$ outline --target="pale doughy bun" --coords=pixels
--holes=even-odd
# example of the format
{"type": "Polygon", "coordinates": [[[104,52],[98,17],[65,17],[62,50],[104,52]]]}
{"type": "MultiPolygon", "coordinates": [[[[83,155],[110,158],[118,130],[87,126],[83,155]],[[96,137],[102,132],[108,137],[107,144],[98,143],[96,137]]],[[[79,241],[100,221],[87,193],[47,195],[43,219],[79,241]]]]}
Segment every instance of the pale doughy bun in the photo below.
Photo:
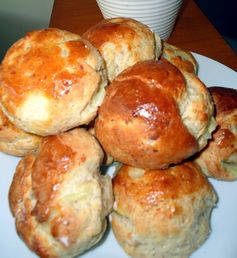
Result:
{"type": "Polygon", "coordinates": [[[17,127],[9,121],[9,120],[0,109],[0,151],[10,155],[19,156],[24,156],[29,153],[36,150],[38,147],[41,141],[42,137],[28,133],[25,132],[17,127]]]}
{"type": "Polygon", "coordinates": [[[198,64],[191,52],[184,50],[178,47],[168,43],[164,41],[162,41],[162,48],[161,57],[165,58],[166,59],[174,65],[178,67],[180,69],[187,70],[185,71],[193,73],[197,74],[198,70],[198,64]]]}
{"type": "Polygon", "coordinates": [[[142,258],[183,258],[188,257],[205,241],[209,234],[210,230],[210,218],[211,212],[217,200],[216,195],[212,187],[207,180],[200,172],[200,168],[192,163],[186,163],[163,170],[145,170],[127,166],[123,166],[116,175],[113,181],[113,186],[115,202],[112,214],[112,228],[118,242],[122,247],[131,257],[142,258]]]}
{"type": "Polygon", "coordinates": [[[90,43],[79,36],[70,32],[57,29],[49,28],[30,32],[24,37],[17,41],[7,52],[2,62],[2,68],[0,72],[1,89],[0,90],[0,102],[4,112],[12,122],[25,131],[44,136],[56,134],[89,122],[95,117],[98,107],[103,100],[104,94],[104,87],[107,82],[105,74],[104,62],[98,51],[90,43]]]}
{"type": "Polygon", "coordinates": [[[203,148],[211,136],[211,132],[215,127],[213,116],[213,104],[209,92],[203,83],[194,74],[183,71],[183,75],[177,68],[167,61],[163,59],[158,61],[152,60],[140,62],[122,72],[108,87],[106,96],[100,108],[98,116],[95,125],[95,129],[96,135],[108,155],[111,155],[115,160],[132,166],[155,169],[168,167],[171,164],[178,163],[192,155],[203,148]]]}
{"type": "Polygon", "coordinates": [[[216,130],[213,135],[213,138],[204,149],[195,161],[200,165],[203,171],[206,175],[217,179],[224,180],[237,180],[237,90],[228,88],[220,87],[209,87],[210,91],[215,103],[216,109],[216,118],[218,126],[216,130]]]}
{"type": "Polygon", "coordinates": [[[101,238],[106,228],[107,223],[106,218],[112,208],[112,186],[110,177],[101,175],[99,171],[99,167],[103,157],[103,151],[94,137],[89,133],[83,129],[76,129],[54,136],[44,137],[37,153],[28,155],[18,164],[10,190],[9,195],[9,199],[11,210],[15,218],[17,232],[27,245],[32,250],[40,257],[75,257],[96,244],[101,238]]]}
{"type": "Polygon", "coordinates": [[[111,81],[121,72],[128,67],[142,60],[154,59],[160,55],[161,49],[161,42],[159,36],[154,34],[149,28],[149,27],[135,20],[130,18],[125,18],[119,17],[117,18],[105,19],[100,22],[91,28],[83,34],[83,37],[92,43],[99,50],[105,61],[107,70],[108,76],[109,81],[111,81]]]}

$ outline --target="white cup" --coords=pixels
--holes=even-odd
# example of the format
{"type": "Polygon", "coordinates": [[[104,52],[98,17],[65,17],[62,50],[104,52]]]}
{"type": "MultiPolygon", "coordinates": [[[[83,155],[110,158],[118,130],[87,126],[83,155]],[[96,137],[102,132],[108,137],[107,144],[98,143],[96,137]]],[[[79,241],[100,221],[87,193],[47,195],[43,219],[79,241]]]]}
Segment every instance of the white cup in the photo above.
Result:
{"type": "Polygon", "coordinates": [[[183,0],[96,0],[104,18],[123,17],[127,17],[135,19],[149,26],[151,30],[159,35],[162,40],[167,40],[170,35],[171,34],[183,0]]]}

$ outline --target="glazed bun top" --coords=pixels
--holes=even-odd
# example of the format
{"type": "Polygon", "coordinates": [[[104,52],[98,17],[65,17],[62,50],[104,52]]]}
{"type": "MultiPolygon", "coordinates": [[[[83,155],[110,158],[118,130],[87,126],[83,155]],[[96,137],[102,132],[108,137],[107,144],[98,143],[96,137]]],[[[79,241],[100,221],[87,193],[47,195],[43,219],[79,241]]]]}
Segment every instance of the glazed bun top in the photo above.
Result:
{"type": "Polygon", "coordinates": [[[103,88],[107,82],[105,74],[104,62],[98,51],[88,42],[80,37],[80,36],[64,30],[50,28],[30,32],[10,47],[3,60],[0,75],[1,86],[0,95],[0,101],[4,112],[9,118],[14,123],[20,128],[29,132],[41,135],[49,135],[58,133],[89,122],[95,117],[98,107],[103,99],[103,88]]]}
{"type": "Polygon", "coordinates": [[[164,170],[146,170],[125,165],[120,168],[113,179],[113,185],[116,203],[114,209],[126,216],[137,216],[134,212],[136,209],[136,205],[145,208],[149,207],[155,209],[160,205],[167,204],[163,201],[172,201],[180,199],[184,197],[196,195],[197,199],[200,192],[212,194],[216,197],[212,187],[209,183],[205,176],[201,174],[199,166],[192,162],[185,162],[183,163],[164,170]]]}
{"type": "Polygon", "coordinates": [[[184,163],[161,170],[146,170],[129,166],[121,166],[119,170],[113,179],[113,186],[115,199],[112,216],[112,228],[116,238],[125,251],[132,257],[167,258],[188,258],[206,239],[210,231],[210,214],[217,200],[217,197],[213,188],[205,176],[200,173],[199,167],[192,163],[184,163]]]}
{"type": "Polygon", "coordinates": [[[166,167],[173,163],[177,163],[188,157],[201,149],[206,145],[213,117],[213,105],[208,91],[204,84],[193,74],[186,72],[181,73],[177,68],[167,61],[163,59],[158,61],[152,60],[140,62],[122,72],[108,87],[105,99],[100,109],[95,127],[96,135],[107,153],[119,161],[132,166],[155,169],[166,167]]]}
{"type": "Polygon", "coordinates": [[[104,19],[84,33],[83,36],[85,38],[93,44],[98,49],[105,60],[108,76],[109,81],[111,81],[121,72],[128,67],[134,64],[139,61],[144,60],[154,59],[160,55],[161,47],[160,39],[158,35],[153,34],[149,27],[140,22],[130,18],[122,18],[118,18],[104,19]]]}
{"type": "Polygon", "coordinates": [[[112,207],[113,202],[111,180],[109,176],[102,176],[99,171],[103,156],[103,152],[98,142],[90,133],[83,129],[76,128],[67,132],[53,136],[44,137],[37,152],[33,154],[26,155],[19,163],[16,169],[9,193],[9,201],[12,212],[15,218],[17,232],[28,246],[32,250],[40,257],[75,257],[82,253],[96,244],[101,238],[106,228],[107,223],[106,218],[112,207]]]}
{"type": "MultiPolygon", "coordinates": [[[[82,129],[75,129],[62,134],[52,136],[44,137],[37,152],[33,154],[34,161],[31,168],[32,187],[34,192],[34,196],[37,200],[34,210],[34,215],[39,222],[48,221],[52,206],[53,209],[54,204],[66,188],[67,195],[77,190],[75,186],[70,189],[70,185],[67,184],[67,180],[74,185],[76,183],[68,179],[74,177],[87,176],[84,174],[97,174],[98,172],[99,166],[103,158],[103,153],[99,145],[92,135],[82,129]]],[[[16,213],[17,199],[21,197],[17,195],[18,191],[15,191],[15,187],[20,188],[17,181],[13,181],[13,185],[11,186],[13,194],[10,199],[11,201],[11,208],[14,214],[16,213]]],[[[26,161],[33,159],[26,156],[26,161]]],[[[26,171],[24,177],[27,174],[26,171]]]]}

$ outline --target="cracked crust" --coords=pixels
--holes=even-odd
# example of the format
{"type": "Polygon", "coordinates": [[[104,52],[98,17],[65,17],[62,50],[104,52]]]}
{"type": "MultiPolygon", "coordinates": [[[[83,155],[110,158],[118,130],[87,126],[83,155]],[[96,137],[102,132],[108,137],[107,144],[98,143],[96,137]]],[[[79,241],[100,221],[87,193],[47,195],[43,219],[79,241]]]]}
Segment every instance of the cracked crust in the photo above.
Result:
{"type": "Polygon", "coordinates": [[[106,217],[112,209],[112,192],[111,179],[107,176],[100,175],[99,168],[103,158],[103,152],[95,138],[85,130],[81,129],[74,129],[74,130],[55,136],[49,136],[44,138],[37,153],[28,155],[19,162],[15,174],[9,193],[9,200],[11,211],[15,218],[17,232],[28,246],[32,250],[37,253],[40,257],[73,257],[82,253],[96,244],[101,238],[106,228],[106,217]]]}
{"type": "Polygon", "coordinates": [[[212,123],[213,115],[213,104],[209,92],[205,86],[194,74],[186,73],[182,73],[174,66],[166,60],[162,59],[157,61],[153,60],[139,62],[122,73],[111,83],[107,89],[106,96],[104,101],[100,108],[98,117],[95,124],[95,133],[107,153],[116,160],[132,166],[154,169],[163,168],[167,167],[171,164],[178,163],[194,154],[206,145],[208,137],[206,135],[212,123]]]}
{"type": "Polygon", "coordinates": [[[0,96],[0,100],[3,111],[12,122],[25,131],[43,136],[56,134],[67,130],[82,124],[89,123],[95,116],[104,96],[104,87],[107,82],[105,71],[104,62],[98,51],[87,41],[81,38],[80,36],[64,30],[49,28],[30,32],[13,44],[7,52],[2,62],[0,74],[0,81],[1,85],[0,96]]]}

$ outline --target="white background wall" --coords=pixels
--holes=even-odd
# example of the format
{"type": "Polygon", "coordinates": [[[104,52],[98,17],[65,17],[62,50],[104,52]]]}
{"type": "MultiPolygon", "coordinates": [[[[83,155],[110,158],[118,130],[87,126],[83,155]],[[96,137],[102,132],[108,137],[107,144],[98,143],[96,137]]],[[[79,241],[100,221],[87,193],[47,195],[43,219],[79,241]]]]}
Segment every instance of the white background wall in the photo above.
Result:
{"type": "Polygon", "coordinates": [[[11,44],[21,37],[27,32],[35,29],[39,29],[43,28],[48,27],[50,19],[52,9],[54,0],[0,0],[0,61],[11,44]]]}

